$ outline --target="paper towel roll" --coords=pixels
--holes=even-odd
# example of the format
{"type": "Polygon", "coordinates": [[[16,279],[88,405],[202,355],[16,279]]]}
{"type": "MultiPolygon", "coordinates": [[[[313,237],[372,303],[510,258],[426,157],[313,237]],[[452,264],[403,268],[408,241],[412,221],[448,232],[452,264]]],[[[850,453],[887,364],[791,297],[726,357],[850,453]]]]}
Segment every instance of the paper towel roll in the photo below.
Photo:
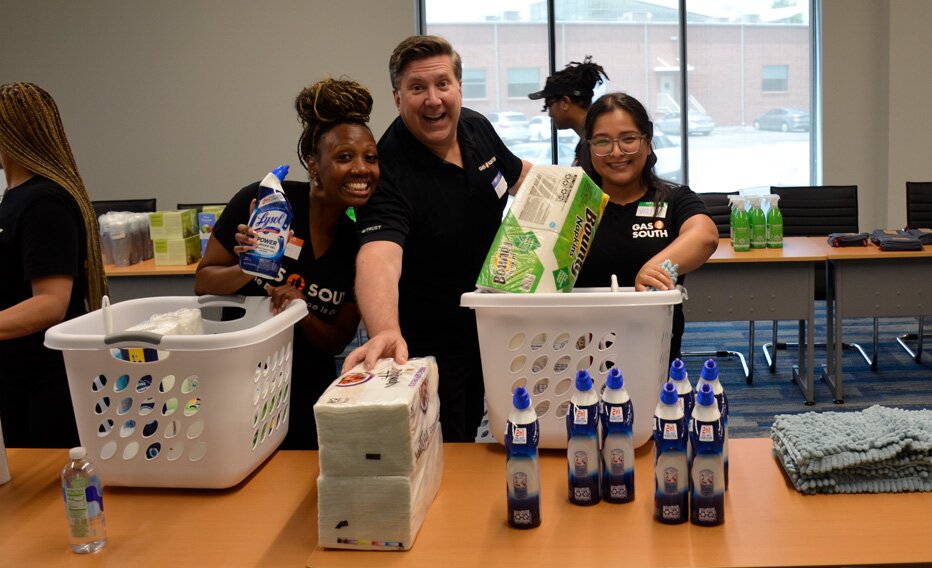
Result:
{"type": "Polygon", "coordinates": [[[365,371],[360,364],[337,378],[313,406],[318,434],[320,472],[325,475],[360,476],[388,476],[407,475],[414,471],[418,460],[429,442],[431,433],[439,428],[438,370],[434,357],[410,359],[405,365],[399,365],[390,359],[381,359],[372,371],[365,371]]]}
{"type": "Polygon", "coordinates": [[[318,544],[323,547],[368,550],[407,550],[411,548],[428,510],[439,488],[443,469],[442,432],[437,428],[431,436],[427,447],[414,472],[407,476],[378,476],[368,477],[319,475],[318,480],[318,544]]]}

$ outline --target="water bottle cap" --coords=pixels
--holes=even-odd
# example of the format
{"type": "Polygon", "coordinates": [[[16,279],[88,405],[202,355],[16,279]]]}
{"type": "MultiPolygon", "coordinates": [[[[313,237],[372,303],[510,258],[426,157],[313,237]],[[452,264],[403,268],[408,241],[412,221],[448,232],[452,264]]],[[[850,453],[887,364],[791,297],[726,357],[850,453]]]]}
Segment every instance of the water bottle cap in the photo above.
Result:
{"type": "Polygon", "coordinates": [[[525,387],[519,387],[515,389],[513,396],[513,404],[516,409],[521,410],[528,408],[530,405],[530,399],[528,391],[525,387]]]}
{"type": "Polygon", "coordinates": [[[709,381],[713,381],[718,378],[718,374],[717,365],[713,359],[708,359],[704,364],[700,374],[700,378],[709,381]]]}
{"type": "Polygon", "coordinates": [[[610,389],[621,389],[624,385],[624,380],[621,371],[616,367],[612,367],[609,371],[606,383],[606,387],[610,389]]]}
{"type": "Polygon", "coordinates": [[[575,384],[577,390],[582,391],[589,391],[592,387],[592,380],[591,376],[587,370],[581,370],[577,372],[575,384]]]}
{"type": "Polygon", "coordinates": [[[674,384],[666,381],[663,385],[660,395],[660,401],[665,404],[670,405],[677,403],[678,399],[678,393],[674,384]]]}
{"type": "Polygon", "coordinates": [[[672,380],[676,380],[676,381],[684,379],[686,376],[686,369],[684,364],[681,359],[677,358],[671,363],[669,377],[672,380]]]}
{"type": "Polygon", "coordinates": [[[716,403],[713,390],[711,384],[707,383],[703,383],[698,389],[696,398],[697,404],[704,406],[710,406],[716,403]]]}
{"type": "Polygon", "coordinates": [[[289,171],[289,164],[283,164],[273,170],[272,172],[279,180],[283,182],[289,171]]]}
{"type": "Polygon", "coordinates": [[[69,456],[71,460],[83,460],[86,456],[86,449],[83,447],[75,447],[69,450],[69,456]]]}

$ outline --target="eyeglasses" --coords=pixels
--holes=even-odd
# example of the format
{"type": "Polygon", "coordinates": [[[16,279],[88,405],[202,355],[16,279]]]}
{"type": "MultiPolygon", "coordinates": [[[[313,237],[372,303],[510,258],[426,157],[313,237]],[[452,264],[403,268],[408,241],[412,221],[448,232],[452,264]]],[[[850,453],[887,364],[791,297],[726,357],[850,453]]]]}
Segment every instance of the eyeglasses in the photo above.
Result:
{"type": "Polygon", "coordinates": [[[627,135],[623,137],[615,139],[607,137],[601,137],[590,139],[589,142],[592,152],[595,156],[602,157],[610,155],[613,151],[616,142],[620,150],[624,154],[635,154],[639,152],[642,140],[647,136],[640,133],[640,135],[627,135]]]}
{"type": "Polygon", "coordinates": [[[559,98],[553,97],[547,97],[549,98],[545,98],[543,105],[542,112],[547,112],[549,111],[549,107],[560,100],[559,98]]]}

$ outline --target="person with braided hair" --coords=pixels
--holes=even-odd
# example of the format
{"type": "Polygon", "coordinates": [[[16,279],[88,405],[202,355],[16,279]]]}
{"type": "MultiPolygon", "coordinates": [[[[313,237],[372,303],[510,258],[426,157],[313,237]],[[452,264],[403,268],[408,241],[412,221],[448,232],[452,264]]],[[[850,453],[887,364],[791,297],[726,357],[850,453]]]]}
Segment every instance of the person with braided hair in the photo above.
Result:
{"type": "Polygon", "coordinates": [[[214,227],[204,255],[197,269],[195,289],[196,294],[270,295],[273,312],[281,311],[292,301],[306,301],[309,313],[296,327],[294,339],[288,433],[281,447],[287,449],[317,449],[317,437],[312,405],[336,377],[335,355],[340,354],[355,334],[360,317],[353,290],[356,254],[359,247],[354,224],[347,214],[348,207],[356,208],[366,203],[379,181],[380,173],[376,142],[367,124],[373,101],[369,90],[352,80],[324,79],[306,88],[296,98],[295,105],[303,130],[297,145],[298,157],[309,173],[309,182],[285,181],[282,186],[294,212],[291,228],[293,233],[277,279],[267,279],[243,273],[239,268],[238,255],[252,248],[255,242],[253,233],[247,224],[258,194],[259,182],[252,183],[239,191],[230,201],[214,227]]]}
{"type": "Polygon", "coordinates": [[[587,55],[582,62],[571,62],[562,70],[556,72],[546,79],[544,89],[527,95],[532,100],[544,99],[543,112],[547,112],[558,130],[572,129],[581,139],[576,148],[576,159],[573,165],[578,165],[584,143],[584,125],[586,113],[592,102],[595,88],[609,78],[601,66],[592,62],[592,57],[587,55]]]}
{"type": "Polygon", "coordinates": [[[48,92],[31,83],[0,84],[0,162],[8,185],[0,205],[0,264],[4,273],[0,281],[0,418],[7,447],[74,447],[79,441],[62,353],[43,347],[45,330],[100,306],[102,296],[107,294],[96,215],[75,162],[56,103],[48,92]]]}

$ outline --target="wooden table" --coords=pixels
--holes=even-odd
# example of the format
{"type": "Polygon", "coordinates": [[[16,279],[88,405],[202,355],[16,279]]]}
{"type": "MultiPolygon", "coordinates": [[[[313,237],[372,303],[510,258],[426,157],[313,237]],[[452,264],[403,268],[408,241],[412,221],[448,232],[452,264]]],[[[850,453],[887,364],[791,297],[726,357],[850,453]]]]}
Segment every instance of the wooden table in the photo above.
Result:
{"type": "MultiPolygon", "coordinates": [[[[813,355],[815,276],[815,267],[825,262],[828,246],[824,237],[786,237],[782,249],[754,249],[744,252],[734,252],[730,239],[722,238],[715,253],[701,268],[687,275],[685,283],[689,299],[683,304],[686,321],[749,321],[760,320],[798,320],[806,323],[800,326],[800,345],[798,365],[794,369],[794,379],[802,391],[808,404],[814,403],[813,355]]],[[[754,332],[752,326],[749,341],[748,383],[753,375],[754,332]]]]}
{"type": "Polygon", "coordinates": [[[197,267],[197,263],[184,266],[156,266],[153,258],[127,267],[120,267],[113,265],[105,265],[104,270],[109,282],[111,303],[143,297],[194,295],[194,275],[197,267]]]}
{"type": "Polygon", "coordinates": [[[604,565],[609,566],[785,566],[932,562],[932,493],[805,496],[794,491],[773,458],[769,439],[736,439],[731,441],[731,484],[726,499],[726,524],[712,528],[662,525],[652,520],[652,450],[649,444],[637,452],[635,502],[623,505],[602,504],[577,508],[566,501],[565,453],[548,449],[542,457],[543,525],[528,531],[510,529],[505,522],[504,451],[498,444],[445,444],[444,480],[412,550],[405,552],[370,552],[316,549],[316,451],[279,451],[241,485],[226,491],[105,488],[105,504],[110,542],[104,550],[87,558],[69,552],[58,474],[68,457],[65,450],[8,449],[12,481],[0,487],[0,545],[4,566],[188,566],[435,567],[604,565]]]}
{"type": "MultiPolygon", "coordinates": [[[[836,402],[843,402],[842,335],[844,317],[895,317],[932,315],[932,246],[924,246],[922,251],[883,251],[872,243],[865,247],[828,247],[827,258],[826,314],[827,320],[827,366],[823,366],[822,377],[831,389],[836,402]]],[[[872,361],[876,361],[877,347],[877,328],[875,323],[872,361]]]]}

